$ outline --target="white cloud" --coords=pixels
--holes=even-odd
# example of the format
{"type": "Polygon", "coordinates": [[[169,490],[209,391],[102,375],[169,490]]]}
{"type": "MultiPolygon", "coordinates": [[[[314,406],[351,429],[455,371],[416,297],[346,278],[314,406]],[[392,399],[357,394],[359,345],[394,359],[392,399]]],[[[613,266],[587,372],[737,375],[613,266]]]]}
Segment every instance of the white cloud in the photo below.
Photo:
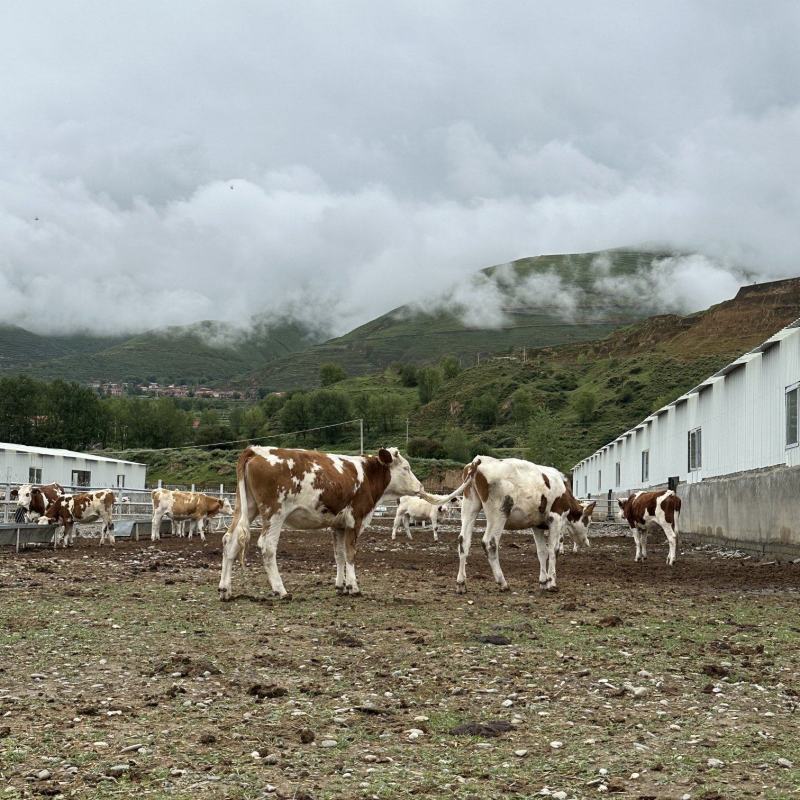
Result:
{"type": "MultiPolygon", "coordinates": [[[[677,2],[666,5],[514,3],[496,7],[455,3],[348,4],[210,3],[19,4],[0,27],[0,106],[5,110],[0,146],[0,316],[35,330],[131,331],[210,318],[245,323],[252,314],[281,315],[287,311],[338,333],[405,302],[425,303],[456,285],[453,302],[475,324],[501,320],[504,300],[466,276],[481,267],[539,253],[576,252],[649,242],[703,255],[658,267],[645,280],[663,281],[655,310],[684,310],[733,292],[741,277],[731,264],[768,278],[798,273],[800,194],[790,177],[800,172],[799,10],[793,4],[766,3],[754,18],[750,4],[677,2]]],[[[551,288],[535,283],[517,288],[521,297],[535,298],[551,288]]]]}

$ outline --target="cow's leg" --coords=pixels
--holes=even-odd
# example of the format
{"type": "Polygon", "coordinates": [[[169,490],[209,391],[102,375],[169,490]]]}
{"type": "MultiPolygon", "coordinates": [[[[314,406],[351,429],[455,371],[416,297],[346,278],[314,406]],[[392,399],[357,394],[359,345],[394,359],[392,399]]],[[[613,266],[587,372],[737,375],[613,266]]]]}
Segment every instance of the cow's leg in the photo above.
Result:
{"type": "Polygon", "coordinates": [[[647,522],[640,529],[641,557],[642,562],[647,560],[648,527],[647,522]]]}
{"type": "Polygon", "coordinates": [[[275,515],[269,519],[269,523],[265,523],[264,528],[258,540],[258,545],[262,553],[263,564],[268,577],[273,594],[283,598],[287,597],[288,593],[285,588],[278,570],[276,557],[278,544],[284,520],[283,515],[275,515]]]}
{"type": "Polygon", "coordinates": [[[403,516],[399,505],[394,519],[391,535],[391,539],[395,541],[397,531],[400,525],[402,517],[403,516]]]}
{"type": "Polygon", "coordinates": [[[563,517],[558,517],[551,524],[547,538],[547,554],[548,558],[547,573],[547,583],[545,588],[551,591],[557,591],[556,571],[557,557],[558,550],[562,543],[563,532],[564,526],[563,517]]]}
{"type": "Polygon", "coordinates": [[[638,527],[632,528],[632,533],[635,544],[635,562],[640,562],[642,559],[641,543],[640,538],[640,533],[638,527]]]}
{"type": "Polygon", "coordinates": [[[484,507],[487,522],[482,544],[491,568],[495,582],[499,585],[502,591],[508,591],[508,586],[501,569],[499,559],[499,550],[500,540],[508,517],[498,509],[484,507]]]}
{"type": "Polygon", "coordinates": [[[434,511],[434,512],[430,519],[432,527],[433,539],[435,542],[438,541],[438,512],[434,511]]]}
{"type": "Polygon", "coordinates": [[[343,593],[345,586],[345,539],[344,530],[338,529],[333,530],[334,553],[336,564],[336,578],[335,585],[337,592],[343,593]]]}
{"type": "Polygon", "coordinates": [[[461,529],[458,539],[459,566],[456,589],[458,593],[466,593],[466,564],[470,549],[473,530],[477,516],[483,506],[473,488],[469,498],[465,496],[461,511],[461,529]]]}
{"type": "Polygon", "coordinates": [[[165,513],[159,509],[154,509],[151,528],[151,542],[160,539],[160,530],[161,522],[165,513]]]}
{"type": "MultiPolygon", "coordinates": [[[[231,599],[232,568],[237,557],[241,552],[242,567],[244,564],[245,550],[250,537],[250,525],[259,512],[251,500],[245,509],[237,508],[229,528],[223,537],[222,542],[223,557],[219,587],[220,600],[226,601],[231,599]]],[[[269,516],[263,516],[263,523],[265,527],[269,524],[269,516]]]]}
{"type": "Polygon", "coordinates": [[[542,529],[534,528],[533,533],[537,551],[537,555],[540,567],[539,578],[539,583],[541,588],[546,588],[548,581],[548,561],[549,557],[548,546],[548,533],[546,529],[542,529]]]}
{"type": "Polygon", "coordinates": [[[347,527],[344,532],[345,562],[345,594],[349,594],[353,596],[359,596],[361,593],[357,581],[355,569],[355,558],[357,550],[358,527],[347,527]]]}
{"type": "Polygon", "coordinates": [[[667,565],[672,566],[676,559],[676,543],[677,537],[672,525],[665,521],[661,523],[661,525],[667,539],[669,550],[667,558],[667,565]]]}

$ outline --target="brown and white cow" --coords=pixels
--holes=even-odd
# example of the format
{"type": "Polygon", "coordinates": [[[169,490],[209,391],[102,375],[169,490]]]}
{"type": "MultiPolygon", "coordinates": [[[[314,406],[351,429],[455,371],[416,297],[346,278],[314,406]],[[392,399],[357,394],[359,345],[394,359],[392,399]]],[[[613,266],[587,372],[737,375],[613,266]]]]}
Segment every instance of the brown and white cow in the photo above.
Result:
{"type": "MultiPolygon", "coordinates": [[[[240,455],[237,465],[237,506],[233,520],[223,539],[223,558],[219,591],[221,600],[230,600],[232,567],[238,556],[243,562],[250,535],[250,525],[257,515],[262,517],[262,531],[258,543],[272,591],[280,597],[288,596],[277,567],[276,552],[281,531],[284,525],[303,530],[333,529],[337,591],[353,595],[360,594],[355,571],[355,559],[359,534],[368,525],[376,506],[381,500],[425,493],[422,485],[396,448],[381,448],[376,456],[349,456],[297,449],[250,446],[240,455]]],[[[444,502],[451,499],[428,496],[429,500],[444,502]]]]}
{"type": "Polygon", "coordinates": [[[543,589],[556,590],[556,557],[563,533],[568,530],[577,542],[588,545],[588,531],[594,502],[585,508],[576,500],[559,471],[516,458],[499,459],[479,455],[464,468],[463,478],[473,477],[464,491],[461,516],[461,532],[458,539],[459,563],[457,592],[466,592],[466,562],[470,550],[473,528],[479,512],[483,509],[486,519],[486,528],[482,542],[496,582],[503,591],[509,590],[499,562],[499,544],[503,531],[533,529],[540,567],[539,582],[543,589]]]}
{"type": "Polygon", "coordinates": [[[115,499],[114,494],[111,490],[102,490],[94,492],[60,496],[55,501],[39,519],[39,524],[54,524],[63,526],[62,542],[64,547],[74,542],[74,527],[77,522],[83,524],[102,520],[103,524],[101,529],[100,540],[101,546],[107,539],[110,545],[114,545],[113,523],[112,512],[115,499]]]}
{"type": "Polygon", "coordinates": [[[666,536],[669,547],[667,562],[670,566],[674,564],[676,557],[676,542],[678,531],[678,519],[681,507],[681,498],[673,490],[661,490],[663,491],[638,492],[624,499],[618,500],[622,515],[627,521],[632,531],[636,547],[635,554],[635,561],[645,561],[647,557],[647,527],[660,527],[666,536]]]}
{"type": "Polygon", "coordinates": [[[10,491],[10,500],[17,500],[17,521],[34,521],[43,515],[57,498],[64,495],[64,489],[60,484],[54,483],[43,485],[35,485],[28,483],[10,491]]]}
{"type": "Polygon", "coordinates": [[[189,539],[196,527],[199,531],[201,540],[205,542],[205,520],[222,515],[233,515],[233,510],[227,498],[222,499],[201,493],[166,489],[156,489],[151,492],[153,511],[151,537],[153,541],[160,539],[160,529],[162,517],[167,516],[173,521],[173,534],[182,535],[178,527],[183,520],[189,520],[189,539]]]}
{"type": "Polygon", "coordinates": [[[399,500],[391,534],[392,541],[396,538],[397,531],[403,524],[408,539],[412,539],[409,521],[421,522],[430,521],[434,541],[438,541],[438,522],[440,517],[446,514],[448,504],[439,504],[431,503],[421,497],[407,496],[399,500]]]}

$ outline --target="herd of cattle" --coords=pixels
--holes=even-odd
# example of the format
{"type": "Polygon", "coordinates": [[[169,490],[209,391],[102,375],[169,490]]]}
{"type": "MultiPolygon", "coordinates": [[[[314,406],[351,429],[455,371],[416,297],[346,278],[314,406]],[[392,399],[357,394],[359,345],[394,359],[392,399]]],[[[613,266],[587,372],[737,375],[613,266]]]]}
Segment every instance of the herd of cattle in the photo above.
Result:
{"type": "MultiPolygon", "coordinates": [[[[500,539],[504,530],[532,530],[540,566],[539,581],[543,589],[556,589],[556,556],[563,551],[565,535],[572,538],[574,548],[589,545],[588,532],[595,501],[582,505],[573,495],[567,478],[556,469],[513,458],[476,457],[462,469],[462,484],[448,496],[429,495],[397,448],[381,448],[376,455],[348,456],[298,449],[250,446],[238,458],[235,509],[228,500],[196,492],[156,489],[151,494],[153,510],[151,540],[159,540],[162,520],[171,519],[174,531],[182,536],[181,524],[187,521],[189,538],[196,530],[203,541],[209,519],[233,516],[223,539],[223,555],[219,593],[222,600],[231,599],[232,568],[239,558],[243,563],[253,521],[260,516],[262,523],[258,544],[272,591],[281,598],[287,596],[275,559],[283,525],[302,530],[332,529],[336,567],[335,587],[342,594],[359,595],[354,563],[359,535],[369,524],[379,502],[398,500],[392,532],[392,540],[402,524],[409,539],[411,521],[428,521],[437,541],[439,520],[460,511],[461,529],[457,540],[459,560],[456,591],[466,592],[466,565],[476,520],[482,511],[486,521],[482,542],[495,580],[501,590],[509,589],[499,562],[500,539]]],[[[100,542],[114,543],[112,511],[116,499],[111,489],[68,495],[58,483],[40,486],[25,484],[11,492],[19,511],[27,520],[62,527],[61,536],[54,540],[66,546],[74,541],[76,523],[102,522],[100,542]]],[[[634,536],[636,561],[647,560],[647,528],[661,528],[669,545],[667,564],[674,564],[681,500],[672,490],[636,493],[617,502],[634,536]]]]}

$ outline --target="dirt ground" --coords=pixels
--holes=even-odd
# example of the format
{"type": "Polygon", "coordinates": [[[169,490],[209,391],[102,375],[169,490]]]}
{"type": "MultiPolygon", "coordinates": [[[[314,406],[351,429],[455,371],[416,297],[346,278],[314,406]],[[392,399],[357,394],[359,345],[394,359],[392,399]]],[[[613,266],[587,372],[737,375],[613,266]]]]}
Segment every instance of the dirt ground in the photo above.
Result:
{"type": "Polygon", "coordinates": [[[498,593],[477,537],[468,568],[468,594],[456,595],[456,527],[450,524],[436,545],[427,529],[392,543],[383,520],[362,538],[357,567],[362,598],[338,597],[335,592],[333,551],[329,534],[284,533],[277,560],[292,601],[274,601],[253,545],[245,572],[234,570],[234,602],[217,601],[221,533],[200,541],[119,542],[113,550],[86,539],[71,551],[0,551],[0,798],[51,796],[86,798],[475,798],[587,798],[607,794],[628,798],[786,798],[800,796],[798,565],[764,564],[682,546],[675,568],[665,566],[666,547],[651,536],[649,563],[633,563],[633,543],[616,528],[593,527],[592,549],[560,558],[558,593],[540,593],[534,542],[525,533],[504,536],[500,556],[512,592],[498,593]]]}

